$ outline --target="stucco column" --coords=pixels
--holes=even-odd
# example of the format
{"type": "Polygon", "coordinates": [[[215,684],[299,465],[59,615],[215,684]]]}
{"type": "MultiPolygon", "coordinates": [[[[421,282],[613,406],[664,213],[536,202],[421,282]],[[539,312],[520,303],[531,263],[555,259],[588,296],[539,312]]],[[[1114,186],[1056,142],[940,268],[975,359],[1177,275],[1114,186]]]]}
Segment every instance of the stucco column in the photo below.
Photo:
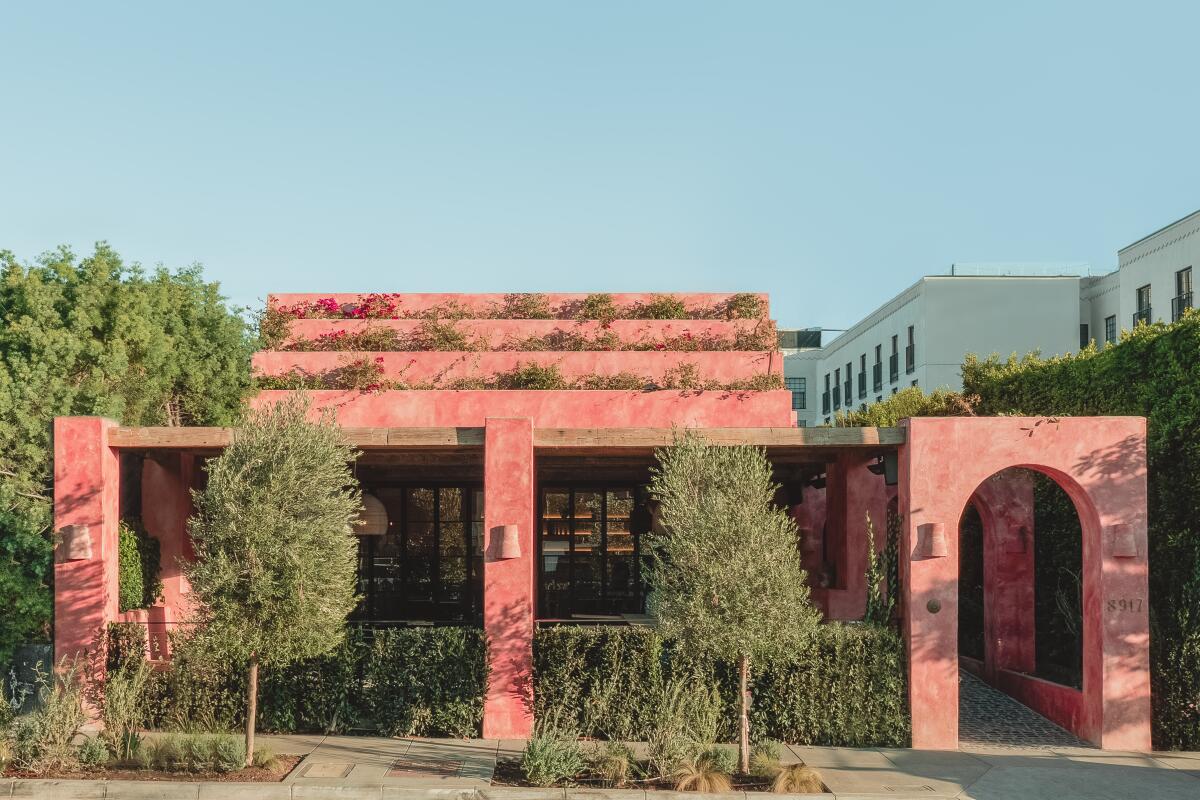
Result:
{"type": "Polygon", "coordinates": [[[192,511],[190,492],[195,458],[192,454],[175,451],[163,451],[150,454],[143,462],[141,514],[146,531],[160,543],[160,575],[163,586],[163,601],[149,612],[149,642],[151,658],[166,658],[170,656],[168,635],[177,622],[187,617],[186,596],[190,590],[181,563],[192,557],[193,553],[187,530],[187,521],[192,511]]]}
{"type": "Polygon", "coordinates": [[[86,655],[118,612],[119,454],[108,446],[108,431],[117,425],[114,421],[97,417],[59,417],[54,420],[54,526],[56,539],[54,573],[54,661],[86,655]]]}
{"type": "Polygon", "coordinates": [[[534,534],[534,456],[531,419],[526,418],[488,418],[485,422],[484,464],[485,533],[487,537],[484,562],[484,628],[489,640],[490,681],[484,707],[483,736],[490,739],[520,739],[529,737],[532,731],[532,645],[534,629],[534,571],[536,552],[534,534]],[[516,525],[519,555],[501,550],[503,527],[516,525]]]}
{"type": "Polygon", "coordinates": [[[984,572],[984,625],[985,673],[989,681],[995,683],[1000,669],[1033,674],[1036,667],[1034,573],[1034,506],[1033,483],[1029,473],[1007,470],[984,481],[976,491],[973,500],[983,524],[984,572]]]}
{"type": "Polygon", "coordinates": [[[904,629],[907,642],[909,697],[912,720],[912,747],[918,749],[958,749],[958,545],[957,526],[963,501],[954,490],[957,458],[967,455],[956,452],[952,443],[943,443],[910,420],[903,420],[907,441],[899,450],[899,511],[902,516],[900,553],[901,581],[905,598],[904,629]]]}

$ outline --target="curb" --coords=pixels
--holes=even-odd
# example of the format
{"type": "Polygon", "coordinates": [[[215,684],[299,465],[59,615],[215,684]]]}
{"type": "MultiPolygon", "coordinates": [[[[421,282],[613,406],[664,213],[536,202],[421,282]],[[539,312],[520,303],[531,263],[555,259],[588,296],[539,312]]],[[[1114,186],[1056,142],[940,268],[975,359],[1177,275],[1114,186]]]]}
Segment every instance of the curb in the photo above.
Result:
{"type": "MultiPolygon", "coordinates": [[[[648,795],[665,800],[751,800],[746,792],[733,792],[717,794],[681,793],[666,791],[584,789],[499,787],[483,789],[424,788],[375,785],[351,786],[291,785],[272,783],[141,781],[105,781],[38,779],[0,779],[0,798],[42,798],[46,800],[648,800],[648,795]]],[[[834,794],[770,794],[771,800],[834,800],[834,794]]]]}

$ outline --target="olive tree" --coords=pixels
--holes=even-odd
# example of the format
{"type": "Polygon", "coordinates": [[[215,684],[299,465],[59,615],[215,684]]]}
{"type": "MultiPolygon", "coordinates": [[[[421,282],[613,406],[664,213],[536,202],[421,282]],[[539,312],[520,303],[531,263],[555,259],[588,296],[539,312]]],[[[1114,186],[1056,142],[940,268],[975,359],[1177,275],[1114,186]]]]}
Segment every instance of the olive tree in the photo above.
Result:
{"type": "Polygon", "coordinates": [[[328,417],[317,423],[307,421],[308,402],[300,397],[249,414],[230,445],[208,464],[208,482],[203,491],[194,492],[195,514],[189,522],[196,557],[186,568],[194,602],[194,642],[203,652],[231,664],[244,665],[247,672],[246,763],[253,758],[257,700],[257,677],[259,665],[278,667],[327,654],[344,640],[346,617],[356,605],[356,541],[351,529],[362,503],[349,467],[356,453],[343,442],[338,428],[328,417]]]}
{"type": "Polygon", "coordinates": [[[776,490],[770,463],[761,449],[745,446],[714,446],[693,433],[680,434],[671,446],[658,450],[650,491],[659,504],[658,531],[651,537],[649,582],[652,590],[650,608],[665,636],[674,638],[694,657],[736,664],[739,678],[739,743],[741,772],[749,771],[749,734],[750,676],[752,664],[770,663],[802,647],[820,620],[811,604],[799,553],[797,528],[787,513],[773,504],[776,490]]]}

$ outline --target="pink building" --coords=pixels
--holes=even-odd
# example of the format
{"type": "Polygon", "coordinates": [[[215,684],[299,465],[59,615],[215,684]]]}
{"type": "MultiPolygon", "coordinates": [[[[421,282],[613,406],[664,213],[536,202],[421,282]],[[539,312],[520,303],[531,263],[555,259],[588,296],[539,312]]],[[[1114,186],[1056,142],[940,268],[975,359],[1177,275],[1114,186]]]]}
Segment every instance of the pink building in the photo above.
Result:
{"type": "MultiPolygon", "coordinates": [[[[360,619],[365,622],[457,621],[482,625],[490,638],[491,684],[485,706],[485,737],[525,737],[532,723],[524,701],[531,665],[533,632],[539,621],[620,622],[644,615],[646,599],[639,552],[654,520],[645,489],[654,448],[670,442],[675,427],[697,428],[715,442],[765,446],[782,488],[779,499],[796,519],[815,601],[830,619],[859,619],[866,603],[866,513],[881,534],[890,513],[901,515],[899,612],[907,644],[914,747],[942,749],[958,745],[958,525],[968,502],[979,509],[984,529],[985,655],[973,668],[989,681],[1056,722],[1107,749],[1150,750],[1146,525],[1145,420],[1138,418],[920,418],[893,428],[797,428],[764,295],[615,295],[600,319],[580,319],[596,308],[585,294],[531,297],[492,295],[275,295],[268,302],[290,326],[278,349],[256,354],[254,368],[279,386],[308,386],[316,409],[330,409],[362,454],[355,468],[373,514],[360,539],[360,619]],[[1047,475],[1066,491],[1078,512],[1083,540],[1083,669],[1081,689],[1033,677],[1032,498],[1027,486],[988,479],[1009,467],[1027,467],[1047,475]],[[388,350],[347,352],[344,348],[382,343],[388,350]]],[[[177,564],[188,557],[189,490],[202,485],[204,460],[229,442],[230,430],[200,428],[125,428],[99,417],[55,420],[56,657],[86,650],[106,624],[121,618],[148,624],[152,658],[170,657],[165,633],[185,615],[188,589],[177,564]],[[155,608],[119,615],[117,608],[117,526],[128,513],[136,513],[162,547],[164,598],[155,608]]],[[[252,403],[275,403],[289,388],[262,391],[252,403]]]]}

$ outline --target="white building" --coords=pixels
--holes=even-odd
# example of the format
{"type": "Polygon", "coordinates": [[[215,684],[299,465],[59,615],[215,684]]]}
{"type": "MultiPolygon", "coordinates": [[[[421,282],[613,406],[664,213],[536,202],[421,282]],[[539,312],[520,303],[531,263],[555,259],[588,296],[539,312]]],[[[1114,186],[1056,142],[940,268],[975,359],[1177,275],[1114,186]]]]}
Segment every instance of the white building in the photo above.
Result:
{"type": "Polygon", "coordinates": [[[792,391],[799,424],[809,426],[830,422],[837,411],[861,407],[908,387],[961,389],[961,364],[966,354],[1005,356],[1039,351],[1044,357],[1076,351],[1093,340],[1103,344],[1117,341],[1121,329],[1131,328],[1136,321],[1172,321],[1192,305],[1191,266],[1200,256],[1200,210],[1118,251],[1119,269],[1101,277],[1087,276],[1078,265],[971,267],[952,267],[949,275],[926,276],[826,344],[807,331],[781,333],[785,378],[792,391]]]}

